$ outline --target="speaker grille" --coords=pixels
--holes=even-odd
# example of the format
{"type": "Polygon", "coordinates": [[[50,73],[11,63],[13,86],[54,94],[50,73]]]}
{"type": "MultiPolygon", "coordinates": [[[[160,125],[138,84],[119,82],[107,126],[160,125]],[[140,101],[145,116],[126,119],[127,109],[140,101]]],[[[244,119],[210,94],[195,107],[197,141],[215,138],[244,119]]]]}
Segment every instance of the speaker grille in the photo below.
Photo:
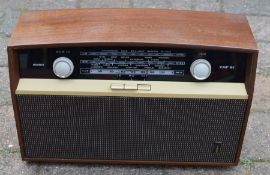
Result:
{"type": "Polygon", "coordinates": [[[234,162],[247,101],[238,99],[190,99],[168,98],[148,98],[138,97],[82,96],[17,95],[19,107],[25,153],[26,158],[52,158],[75,159],[122,160],[145,160],[166,161],[189,162],[234,162]],[[217,142],[220,144],[219,153],[214,151],[217,142]]]}

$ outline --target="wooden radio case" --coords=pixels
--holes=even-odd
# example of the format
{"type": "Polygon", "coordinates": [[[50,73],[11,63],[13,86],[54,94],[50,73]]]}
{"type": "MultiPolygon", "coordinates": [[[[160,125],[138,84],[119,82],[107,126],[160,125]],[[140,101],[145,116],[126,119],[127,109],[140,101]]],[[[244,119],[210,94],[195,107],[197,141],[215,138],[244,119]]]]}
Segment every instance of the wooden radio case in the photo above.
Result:
{"type": "Polygon", "coordinates": [[[66,10],[30,11],[22,13],[8,45],[8,51],[11,95],[22,159],[26,161],[131,164],[150,164],[208,166],[232,166],[238,164],[251,105],[255,79],[258,50],[246,17],[240,15],[221,13],[158,9],[68,9],[66,10]]]}

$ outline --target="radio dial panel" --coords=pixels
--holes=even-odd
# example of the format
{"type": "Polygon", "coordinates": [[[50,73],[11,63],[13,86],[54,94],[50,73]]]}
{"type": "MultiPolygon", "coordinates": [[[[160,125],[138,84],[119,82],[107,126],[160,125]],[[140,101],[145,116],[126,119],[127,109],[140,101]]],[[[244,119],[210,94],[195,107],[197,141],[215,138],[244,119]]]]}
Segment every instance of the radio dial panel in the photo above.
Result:
{"type": "Polygon", "coordinates": [[[247,55],[245,53],[225,51],[190,49],[170,48],[127,47],[71,47],[69,48],[54,48],[32,49],[25,49],[19,50],[20,74],[21,78],[45,78],[88,79],[124,80],[166,81],[193,82],[199,82],[203,81],[212,82],[244,82],[246,62],[247,55]]]}

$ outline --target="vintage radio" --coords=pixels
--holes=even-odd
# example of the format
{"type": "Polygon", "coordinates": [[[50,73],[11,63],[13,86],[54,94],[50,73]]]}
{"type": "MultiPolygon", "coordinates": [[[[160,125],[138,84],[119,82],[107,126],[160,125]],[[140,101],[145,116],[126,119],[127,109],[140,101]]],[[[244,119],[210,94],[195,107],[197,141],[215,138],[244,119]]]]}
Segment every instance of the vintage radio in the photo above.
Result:
{"type": "Polygon", "coordinates": [[[245,17],[239,15],[219,13],[154,9],[75,9],[28,12],[24,12],[21,16],[11,38],[8,48],[11,92],[22,159],[28,161],[101,163],[193,165],[220,166],[229,166],[238,164],[252,99],[258,51],[251,30],[245,17]]]}

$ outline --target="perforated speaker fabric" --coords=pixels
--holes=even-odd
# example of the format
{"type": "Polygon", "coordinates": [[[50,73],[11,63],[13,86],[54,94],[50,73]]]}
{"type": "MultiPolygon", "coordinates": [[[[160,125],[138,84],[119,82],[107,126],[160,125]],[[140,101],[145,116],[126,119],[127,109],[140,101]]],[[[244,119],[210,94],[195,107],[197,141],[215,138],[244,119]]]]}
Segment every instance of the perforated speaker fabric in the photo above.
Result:
{"type": "Polygon", "coordinates": [[[229,99],[190,99],[168,98],[119,97],[101,96],[74,96],[42,95],[17,95],[17,99],[19,106],[19,113],[22,130],[24,146],[25,158],[49,158],[107,160],[143,160],[166,161],[189,162],[234,162],[241,131],[247,100],[229,99]],[[216,143],[220,143],[219,152],[214,151],[216,143]]]}

